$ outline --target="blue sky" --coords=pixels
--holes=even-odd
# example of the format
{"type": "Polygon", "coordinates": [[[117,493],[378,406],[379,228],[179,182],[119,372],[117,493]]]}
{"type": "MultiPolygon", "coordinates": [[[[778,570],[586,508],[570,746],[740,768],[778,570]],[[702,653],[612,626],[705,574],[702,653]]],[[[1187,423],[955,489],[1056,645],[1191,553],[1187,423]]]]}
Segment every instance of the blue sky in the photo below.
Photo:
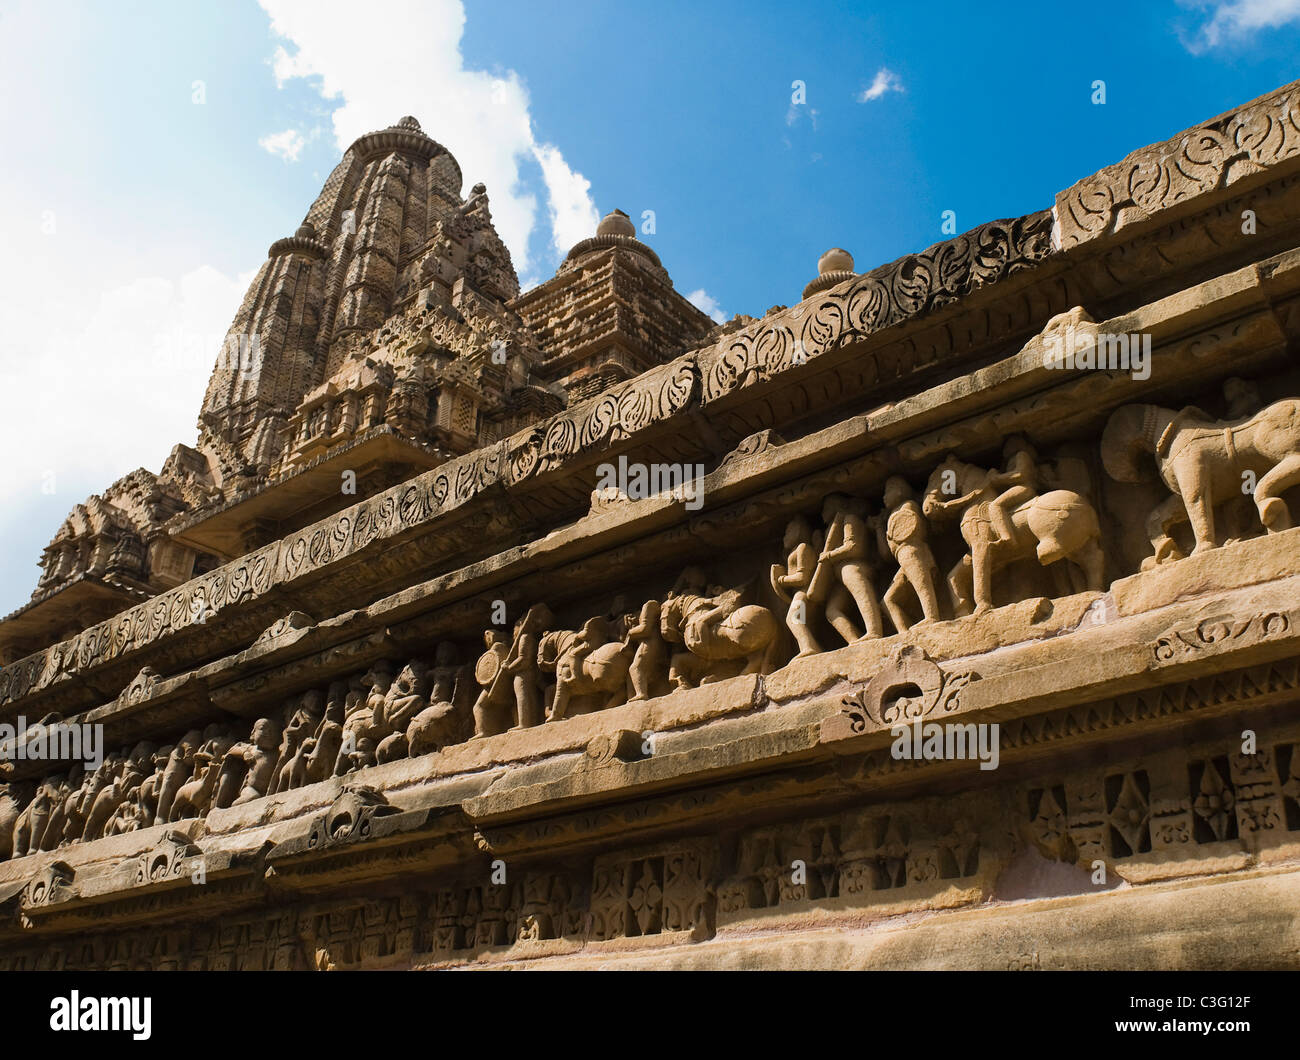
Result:
{"type": "Polygon", "coordinates": [[[0,615],[25,602],[36,582],[38,554],[72,506],[140,465],[157,471],[174,442],[194,443],[196,414],[218,344],[267,245],[295,228],[348,141],[410,112],[460,159],[467,184],[487,183],[495,217],[526,285],[549,277],[565,251],[611,208],[655,213],[654,245],[680,290],[720,317],[795,302],[827,246],[847,247],[861,272],[939,240],[942,211],[955,210],[958,230],[1049,206],[1056,191],[1141,147],[1299,77],[1300,0],[1239,0],[1227,3],[968,4],[519,2],[515,0],[337,3],[261,0],[119,4],[0,2],[0,318],[0,544],[0,615]],[[1106,104],[1092,103],[1094,80],[1106,81],[1106,104]]]}

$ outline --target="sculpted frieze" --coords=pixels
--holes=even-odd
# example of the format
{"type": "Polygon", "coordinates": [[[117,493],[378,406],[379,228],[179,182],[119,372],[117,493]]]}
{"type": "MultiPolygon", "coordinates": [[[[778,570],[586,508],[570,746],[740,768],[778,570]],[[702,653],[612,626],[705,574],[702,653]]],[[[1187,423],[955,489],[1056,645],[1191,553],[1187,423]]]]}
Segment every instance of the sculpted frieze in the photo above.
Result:
{"type": "MultiPolygon", "coordinates": [[[[1180,452],[1178,418],[1149,405],[1118,409],[1093,453],[1067,445],[1041,451],[1024,435],[1007,438],[1000,465],[974,464],[950,452],[924,480],[893,473],[866,496],[824,489],[853,475],[844,467],[773,493],[765,516],[749,502],[736,507],[734,525],[770,526],[783,505],[804,507],[785,526],[784,539],[736,556],[724,581],[693,563],[653,594],[582,612],[570,593],[563,621],[542,601],[523,609],[512,625],[479,619],[483,646],[475,660],[464,636],[403,656],[381,655],[368,666],[294,693],[248,722],[217,722],[172,737],[160,747],[148,741],[114,751],[99,766],[47,776],[19,808],[12,788],[8,847],[14,856],[204,815],[402,759],[436,754],[465,743],[665,696],[744,674],[769,675],[795,660],[966,616],[978,617],[1011,602],[1103,592],[1106,576],[1142,548],[1133,503],[1113,521],[1127,537],[1121,549],[1103,535],[1098,501],[1108,496],[1094,468],[1101,463],[1117,478],[1146,446],[1180,452]]],[[[1279,495],[1292,480],[1269,475],[1300,460],[1300,440],[1286,432],[1293,402],[1275,402],[1260,413],[1255,388],[1230,380],[1224,398],[1240,415],[1196,427],[1186,489],[1209,511],[1217,497],[1195,478],[1258,472],[1258,522],[1232,524],[1238,540],[1278,531],[1290,522],[1279,495]]],[[[1287,632],[1291,616],[1272,613],[1204,620],[1161,637],[1152,648],[1157,666],[1200,651],[1254,644],[1287,632]]],[[[970,674],[948,674],[903,644],[892,659],[894,699],[922,704],[921,713],[950,708],[970,674]]],[[[638,548],[629,544],[571,566],[574,584],[594,584],[642,562],[638,548]]],[[[873,684],[845,718],[849,735],[916,712],[888,705],[873,684]]],[[[119,696],[119,703],[144,704],[159,680],[147,666],[119,696]]],[[[346,645],[297,667],[304,676],[323,661],[340,670],[350,656],[346,645]]],[[[271,627],[269,645],[279,632],[311,621],[295,612],[271,627]]],[[[1153,542],[1158,564],[1178,563],[1178,554],[1153,542]]],[[[474,621],[474,603],[454,604],[466,621],[474,621]]],[[[1147,521],[1168,534],[1164,516],[1147,521]]],[[[857,471],[883,470],[868,459],[857,471]]]]}
{"type": "Polygon", "coordinates": [[[1189,201],[1295,157],[1300,151],[1300,124],[1295,111],[1300,102],[1300,94],[1294,84],[1199,127],[1185,131],[1172,140],[1143,148],[1056,195],[1057,237],[1060,247],[1067,250],[1189,201]]]}
{"type": "MultiPolygon", "coordinates": [[[[411,563],[444,561],[455,535],[415,537],[406,532],[439,517],[499,483],[515,482],[552,465],[541,459],[543,452],[581,454],[585,441],[625,439],[651,421],[684,409],[705,395],[690,355],[616,387],[616,401],[594,400],[550,420],[557,434],[528,432],[464,456],[344,512],[149,601],[46,652],[0,669],[0,703],[8,703],[61,682],[71,673],[92,671],[181,630],[200,639],[210,618],[218,619],[218,628],[229,629],[234,607],[264,595],[274,582],[306,580],[317,571],[384,539],[392,542],[386,550],[373,551],[368,570],[398,579],[411,563]],[[398,562],[396,548],[415,550],[398,562]],[[571,418],[582,409],[583,425],[571,418]]],[[[1038,397],[1026,402],[1019,421],[1013,409],[994,418],[1005,427],[1029,431],[1054,410],[1052,401],[1038,397]]],[[[952,449],[976,437],[951,429],[949,438],[935,439],[934,446],[952,449]]],[[[915,461],[923,449],[911,441],[900,450],[908,461],[915,461]]],[[[869,624],[870,616],[860,614],[857,621],[869,624]]],[[[1098,380],[1084,379],[1078,385],[1093,385],[1098,380]]]]}
{"type": "MultiPolygon", "coordinates": [[[[1300,482],[1300,401],[1286,400],[1272,403],[1261,410],[1227,420],[1215,420],[1194,406],[1177,411],[1152,405],[1129,405],[1115,411],[1107,422],[1100,446],[1108,473],[1120,481],[1140,480],[1147,469],[1139,458],[1149,453],[1162,481],[1174,493],[1149,515],[1147,527],[1157,565],[1180,555],[1169,530],[1177,522],[1190,522],[1195,538],[1194,555],[1217,546],[1215,507],[1226,500],[1246,494],[1254,501],[1260,524],[1269,532],[1279,532],[1292,526],[1291,515],[1282,494],[1300,482]]],[[[1235,378],[1227,383],[1230,404],[1235,399],[1248,409],[1257,403],[1257,391],[1235,378]]]]}
{"type": "Polygon", "coordinates": [[[989,223],[917,255],[909,255],[771,317],[766,317],[728,338],[701,358],[705,406],[737,391],[801,367],[819,355],[930,310],[949,304],[972,292],[1040,262],[1052,253],[1050,210],[1017,219],[989,223]]]}

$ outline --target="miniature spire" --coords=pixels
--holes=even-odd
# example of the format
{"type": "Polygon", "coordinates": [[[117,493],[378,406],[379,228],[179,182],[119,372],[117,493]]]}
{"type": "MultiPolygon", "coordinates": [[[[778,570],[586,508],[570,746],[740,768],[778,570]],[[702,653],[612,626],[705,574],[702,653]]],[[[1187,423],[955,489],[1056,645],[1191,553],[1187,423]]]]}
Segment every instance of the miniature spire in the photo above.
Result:
{"type": "Polygon", "coordinates": [[[824,252],[818,260],[818,276],[805,287],[803,294],[805,299],[816,293],[828,289],[854,277],[854,260],[851,254],[842,248],[834,247],[824,252]]]}
{"type": "Polygon", "coordinates": [[[603,218],[598,225],[596,231],[597,236],[617,235],[636,238],[636,230],[628,215],[620,209],[614,209],[603,218]]]}

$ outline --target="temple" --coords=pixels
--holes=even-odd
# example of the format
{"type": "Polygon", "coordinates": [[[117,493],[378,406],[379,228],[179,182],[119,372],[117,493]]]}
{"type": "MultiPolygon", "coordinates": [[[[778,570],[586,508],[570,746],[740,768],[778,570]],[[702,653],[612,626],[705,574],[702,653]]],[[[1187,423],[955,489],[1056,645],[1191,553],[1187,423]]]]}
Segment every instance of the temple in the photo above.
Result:
{"type": "Polygon", "coordinates": [[[411,117],[356,140],[294,233],[273,242],[217,354],[193,441],[76,506],[45,550],[32,600],[0,622],[0,969],[697,968],[1293,968],[1300,899],[1300,609],[1300,159],[1300,81],[1131,155],[1057,193],[1053,202],[861,273],[846,249],[828,249],[791,305],[719,325],[685,299],[625,213],[612,210],[546,281],[523,293],[481,183],[465,192],[459,163],[411,117]],[[686,484],[649,495],[617,484],[632,465],[646,482],[686,484]]]}

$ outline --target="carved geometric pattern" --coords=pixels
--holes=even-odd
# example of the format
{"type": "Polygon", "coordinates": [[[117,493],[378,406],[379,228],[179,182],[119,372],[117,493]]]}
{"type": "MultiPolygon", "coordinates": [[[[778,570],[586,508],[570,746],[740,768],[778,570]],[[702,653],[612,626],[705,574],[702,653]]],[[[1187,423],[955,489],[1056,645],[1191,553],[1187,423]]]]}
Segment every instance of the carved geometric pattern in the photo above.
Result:
{"type": "Polygon", "coordinates": [[[1149,821],[1150,817],[1149,782],[1145,771],[1138,770],[1134,772],[1108,776],[1105,780],[1107,819],[1109,826],[1110,853],[1115,857],[1125,857],[1150,850],[1149,821]]]}
{"type": "Polygon", "coordinates": [[[1236,795],[1229,781],[1225,778],[1228,772],[1227,759],[1224,757],[1191,762],[1189,766],[1190,789],[1194,814],[1195,839],[1198,843],[1215,842],[1236,838],[1237,833],[1236,808],[1236,795]]]}

